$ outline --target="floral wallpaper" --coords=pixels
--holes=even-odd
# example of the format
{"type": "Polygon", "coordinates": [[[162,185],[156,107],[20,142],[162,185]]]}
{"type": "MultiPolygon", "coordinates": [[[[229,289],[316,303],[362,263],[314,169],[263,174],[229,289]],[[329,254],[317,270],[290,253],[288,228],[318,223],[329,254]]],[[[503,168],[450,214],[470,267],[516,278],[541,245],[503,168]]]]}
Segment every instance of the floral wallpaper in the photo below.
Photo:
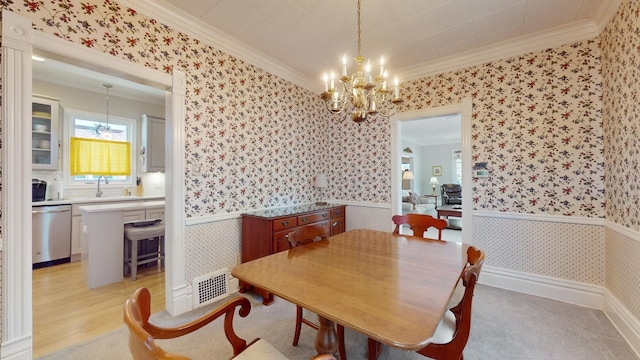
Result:
{"type": "Polygon", "coordinates": [[[491,174],[489,178],[473,179],[473,209],[523,213],[592,217],[604,217],[604,196],[603,133],[602,129],[600,55],[597,38],[506,59],[417,80],[403,84],[403,92],[408,95],[403,107],[406,111],[457,103],[464,97],[471,97],[473,105],[472,122],[472,162],[487,162],[491,174]]]}
{"type": "Polygon", "coordinates": [[[640,227],[640,144],[639,140],[640,130],[640,24],[638,20],[640,13],[640,0],[622,2],[617,15],[602,34],[602,69],[604,81],[603,102],[605,137],[604,152],[606,167],[607,208],[606,215],[608,220],[638,231],[640,227]]]}
{"type": "Polygon", "coordinates": [[[186,213],[189,217],[314,201],[316,195],[312,184],[315,174],[322,166],[324,148],[315,140],[323,138],[323,122],[320,99],[314,94],[164,25],[129,8],[124,8],[114,1],[86,2],[67,0],[49,1],[1,2],[3,8],[31,17],[36,29],[131,62],[169,73],[174,69],[185,71],[187,80],[186,107],[186,213]]]}
{"type": "MultiPolygon", "coordinates": [[[[186,117],[186,213],[189,217],[314,201],[316,196],[342,200],[390,203],[390,133],[388,120],[376,119],[369,123],[357,124],[328,115],[317,95],[237,59],[111,0],[82,2],[67,0],[14,2],[0,1],[1,7],[31,17],[36,29],[129,61],[167,72],[175,68],[185,71],[187,79],[186,117]],[[312,185],[313,178],[320,170],[328,175],[330,187],[322,194],[318,195],[312,185]]],[[[411,110],[459,102],[464,96],[473,98],[473,162],[488,162],[492,177],[473,181],[474,209],[528,213],[604,217],[604,206],[600,58],[597,39],[580,42],[413,81],[403,84],[404,110],[411,110]]]]}

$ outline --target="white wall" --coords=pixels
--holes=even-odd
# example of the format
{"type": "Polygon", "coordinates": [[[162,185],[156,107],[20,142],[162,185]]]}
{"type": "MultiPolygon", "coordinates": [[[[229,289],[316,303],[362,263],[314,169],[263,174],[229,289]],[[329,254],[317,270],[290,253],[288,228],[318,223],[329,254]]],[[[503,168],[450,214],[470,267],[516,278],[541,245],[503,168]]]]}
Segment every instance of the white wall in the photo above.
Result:
{"type": "Polygon", "coordinates": [[[432,175],[433,166],[442,166],[442,175],[437,177],[439,183],[436,187],[436,193],[439,197],[439,203],[441,203],[440,190],[440,185],[453,182],[453,172],[452,165],[451,150],[461,149],[461,143],[454,143],[452,144],[428,145],[419,147],[418,152],[420,154],[422,163],[420,175],[415,177],[420,179],[420,188],[423,189],[424,194],[431,194],[432,190],[432,186],[430,182],[432,175]]]}

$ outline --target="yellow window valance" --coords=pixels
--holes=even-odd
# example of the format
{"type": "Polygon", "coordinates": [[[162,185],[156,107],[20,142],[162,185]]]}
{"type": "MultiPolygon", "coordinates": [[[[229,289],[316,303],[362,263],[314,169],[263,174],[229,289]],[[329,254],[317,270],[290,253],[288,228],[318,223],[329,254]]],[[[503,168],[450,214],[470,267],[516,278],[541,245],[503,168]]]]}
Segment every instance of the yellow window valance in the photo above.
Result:
{"type": "Polygon", "coordinates": [[[86,138],[80,138],[72,137],[70,143],[70,171],[71,175],[102,175],[106,176],[127,175],[131,175],[131,146],[129,142],[116,141],[86,138]]]}

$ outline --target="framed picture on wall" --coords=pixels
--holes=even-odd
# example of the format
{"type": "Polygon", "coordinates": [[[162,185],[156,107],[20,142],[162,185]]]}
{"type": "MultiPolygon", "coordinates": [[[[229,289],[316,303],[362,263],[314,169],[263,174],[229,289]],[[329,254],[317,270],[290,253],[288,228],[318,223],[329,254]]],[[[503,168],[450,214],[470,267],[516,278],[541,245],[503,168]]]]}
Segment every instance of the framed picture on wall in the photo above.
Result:
{"type": "Polygon", "coordinates": [[[441,176],[442,174],[442,167],[440,166],[433,166],[432,169],[432,176],[441,176]]]}

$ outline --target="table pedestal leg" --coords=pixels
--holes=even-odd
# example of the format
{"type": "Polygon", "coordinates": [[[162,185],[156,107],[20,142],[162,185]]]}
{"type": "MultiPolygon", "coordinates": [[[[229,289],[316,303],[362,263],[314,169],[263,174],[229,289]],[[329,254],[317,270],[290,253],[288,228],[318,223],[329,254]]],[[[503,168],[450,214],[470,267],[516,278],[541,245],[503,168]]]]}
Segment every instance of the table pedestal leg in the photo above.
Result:
{"type": "Polygon", "coordinates": [[[319,327],[318,331],[316,335],[315,343],[315,347],[318,355],[323,354],[328,354],[337,355],[338,343],[336,331],[334,322],[318,315],[319,323],[319,327]]]}

